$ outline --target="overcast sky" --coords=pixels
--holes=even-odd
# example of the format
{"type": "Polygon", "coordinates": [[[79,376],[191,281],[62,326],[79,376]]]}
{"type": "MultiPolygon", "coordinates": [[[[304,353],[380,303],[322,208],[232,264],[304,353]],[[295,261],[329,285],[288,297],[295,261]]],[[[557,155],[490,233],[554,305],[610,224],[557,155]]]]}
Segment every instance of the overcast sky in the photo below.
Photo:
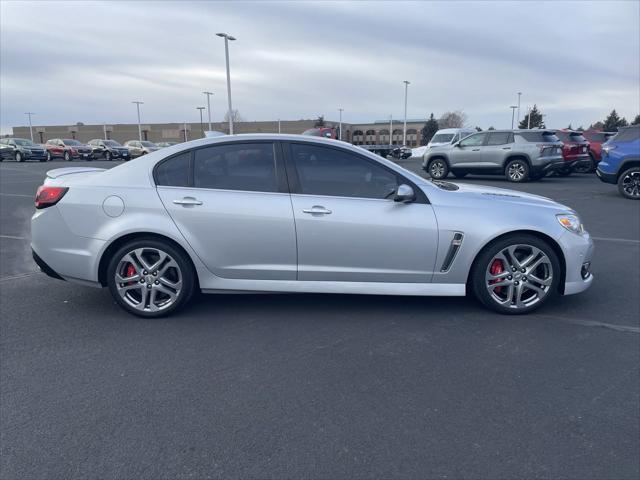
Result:
{"type": "Polygon", "coordinates": [[[548,127],[585,126],[602,119],[613,107],[629,120],[640,112],[640,1],[568,2],[363,2],[115,2],[1,1],[0,82],[0,125],[4,134],[13,126],[28,124],[24,111],[36,112],[33,124],[134,123],[137,115],[132,100],[142,100],[142,123],[199,121],[197,106],[206,105],[203,90],[215,91],[212,108],[215,121],[221,120],[227,105],[223,40],[213,34],[225,30],[239,39],[230,44],[233,102],[247,120],[312,118],[323,113],[327,119],[338,119],[338,108],[343,108],[345,122],[365,122],[403,115],[404,80],[410,80],[408,118],[423,118],[432,112],[437,116],[448,110],[464,110],[471,126],[510,128],[510,106],[517,102],[517,91],[522,91],[522,112],[535,102],[544,111],[548,127]]]}

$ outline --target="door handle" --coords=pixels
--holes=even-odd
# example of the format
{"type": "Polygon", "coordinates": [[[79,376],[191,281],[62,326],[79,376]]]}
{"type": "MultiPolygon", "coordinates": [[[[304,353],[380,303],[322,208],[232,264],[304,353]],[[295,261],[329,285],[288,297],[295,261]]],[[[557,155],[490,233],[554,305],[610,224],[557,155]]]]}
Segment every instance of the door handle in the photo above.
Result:
{"type": "Polygon", "coordinates": [[[471,150],[473,151],[480,151],[480,149],[478,148],[474,149],[471,150]]]}
{"type": "Polygon", "coordinates": [[[314,206],[310,209],[303,209],[303,213],[314,214],[330,214],[333,212],[332,211],[325,208],[326,207],[315,205],[317,206],[314,206]]]}
{"type": "Polygon", "coordinates": [[[179,205],[187,206],[191,206],[202,205],[203,203],[204,202],[200,201],[193,197],[182,197],[184,198],[180,199],[173,200],[173,203],[179,205]]]}
{"type": "Polygon", "coordinates": [[[502,147],[503,150],[511,150],[511,147],[502,147]]]}

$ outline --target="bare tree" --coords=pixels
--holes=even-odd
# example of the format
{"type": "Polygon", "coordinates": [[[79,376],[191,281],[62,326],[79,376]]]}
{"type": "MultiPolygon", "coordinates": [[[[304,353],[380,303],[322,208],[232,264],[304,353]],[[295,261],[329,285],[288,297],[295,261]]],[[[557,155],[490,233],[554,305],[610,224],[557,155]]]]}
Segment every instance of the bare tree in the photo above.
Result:
{"type": "MultiPolygon", "coordinates": [[[[232,113],[232,117],[231,117],[234,123],[239,122],[243,122],[244,120],[238,109],[233,109],[231,113],[232,113]]],[[[224,116],[224,122],[228,124],[229,118],[229,112],[227,111],[224,116]]]]}
{"type": "Polygon", "coordinates": [[[463,128],[467,120],[467,115],[462,111],[451,111],[443,114],[438,120],[438,124],[440,129],[447,128],[463,128]]]}

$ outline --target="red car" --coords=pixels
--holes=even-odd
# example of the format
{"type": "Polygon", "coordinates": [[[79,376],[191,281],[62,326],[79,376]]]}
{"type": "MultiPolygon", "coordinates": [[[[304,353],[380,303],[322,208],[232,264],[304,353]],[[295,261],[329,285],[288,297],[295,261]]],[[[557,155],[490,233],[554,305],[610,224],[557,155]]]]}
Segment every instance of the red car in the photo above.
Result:
{"type": "Polygon", "coordinates": [[[337,137],[335,129],[328,127],[318,127],[310,129],[303,132],[302,135],[320,136],[321,137],[336,139],[337,137]]]}
{"type": "Polygon", "coordinates": [[[590,150],[589,152],[591,157],[592,163],[589,167],[582,172],[577,169],[576,171],[583,173],[590,173],[595,172],[597,165],[601,160],[602,144],[609,140],[612,136],[616,135],[616,132],[604,132],[596,130],[588,130],[582,133],[590,145],[590,150]]]}
{"type": "Polygon", "coordinates": [[[44,144],[48,162],[54,158],[62,158],[66,161],[70,161],[73,159],[78,159],[93,160],[92,149],[88,146],[74,139],[50,139],[44,144]]]}
{"type": "Polygon", "coordinates": [[[563,168],[556,170],[556,174],[560,176],[568,176],[573,172],[583,168],[590,168],[592,163],[591,157],[589,153],[589,143],[583,135],[582,131],[574,131],[566,129],[555,131],[556,136],[564,143],[562,151],[565,164],[563,168]]]}

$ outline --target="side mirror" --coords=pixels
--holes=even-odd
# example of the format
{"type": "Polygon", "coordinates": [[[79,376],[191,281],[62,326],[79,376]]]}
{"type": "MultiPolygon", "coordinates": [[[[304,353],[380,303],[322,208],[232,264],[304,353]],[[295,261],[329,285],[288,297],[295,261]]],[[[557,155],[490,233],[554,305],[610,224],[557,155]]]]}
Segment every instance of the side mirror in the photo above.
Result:
{"type": "Polygon", "coordinates": [[[456,147],[461,148],[460,142],[455,142],[453,146],[456,147]]]}
{"type": "Polygon", "coordinates": [[[401,184],[397,189],[394,198],[394,202],[405,203],[409,203],[415,201],[415,193],[412,187],[406,184],[401,184]]]}

